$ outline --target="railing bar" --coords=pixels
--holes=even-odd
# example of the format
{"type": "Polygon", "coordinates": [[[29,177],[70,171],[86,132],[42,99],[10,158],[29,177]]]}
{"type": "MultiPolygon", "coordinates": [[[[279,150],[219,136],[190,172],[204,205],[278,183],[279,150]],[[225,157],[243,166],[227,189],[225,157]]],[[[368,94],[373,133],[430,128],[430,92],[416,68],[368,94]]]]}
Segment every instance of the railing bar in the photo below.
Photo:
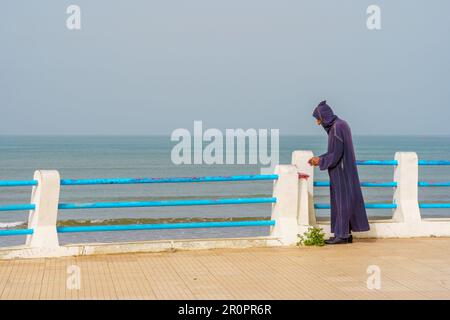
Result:
{"type": "MultiPolygon", "coordinates": [[[[374,204],[366,204],[365,207],[369,209],[394,209],[398,206],[395,204],[381,203],[378,203],[374,204]]],[[[322,204],[318,203],[314,205],[315,209],[329,209],[331,208],[330,204],[322,204]]]]}
{"type": "Polygon", "coordinates": [[[398,161],[396,160],[357,160],[356,163],[358,165],[398,165],[398,161]]]}
{"type": "Polygon", "coordinates": [[[274,174],[272,175],[251,175],[229,176],[215,176],[193,177],[178,177],[156,178],[113,178],[91,179],[61,179],[61,185],[86,185],[109,184],[142,184],[165,183],[182,183],[215,182],[238,181],[249,181],[272,180],[277,180],[279,176],[274,174]]]}
{"type": "MultiPolygon", "coordinates": [[[[356,163],[358,165],[398,165],[398,161],[396,160],[357,160],[356,163]]],[[[448,160],[418,160],[418,165],[423,166],[445,166],[450,165],[450,161],[448,160]]]]}
{"type": "MultiPolygon", "coordinates": [[[[179,177],[157,178],[110,178],[88,179],[61,179],[61,185],[85,185],[108,184],[138,184],[161,183],[179,183],[202,182],[214,182],[237,181],[278,180],[278,175],[273,174],[271,175],[248,175],[226,176],[215,176],[193,177],[179,177]]],[[[0,181],[0,187],[36,186],[39,182],[36,180],[7,180],[3,181],[0,181]]],[[[395,160],[357,160],[356,165],[396,165],[399,163],[395,160]]],[[[444,160],[419,160],[418,165],[450,165],[450,161],[444,160]]]]}
{"type": "Polygon", "coordinates": [[[86,226],[60,227],[57,227],[57,232],[60,233],[87,232],[122,231],[139,230],[169,229],[181,229],[204,228],[240,227],[267,226],[275,225],[275,220],[253,220],[251,221],[221,222],[206,222],[184,223],[162,224],[145,224],[123,225],[86,226]]]}
{"type": "Polygon", "coordinates": [[[37,180],[12,180],[10,181],[0,181],[0,187],[12,187],[29,186],[35,186],[39,183],[38,182],[37,180]]]}
{"type": "MultiPolygon", "coordinates": [[[[361,186],[364,187],[396,187],[398,183],[394,182],[361,182],[361,186]]],[[[319,187],[326,187],[330,186],[330,182],[328,181],[316,181],[315,183],[314,181],[314,186],[319,187]]]]}
{"type": "MultiPolygon", "coordinates": [[[[441,208],[450,208],[450,203],[419,203],[419,208],[427,209],[436,208],[436,209],[441,208]]],[[[377,203],[379,204],[366,204],[365,208],[374,209],[393,209],[397,208],[397,204],[383,204],[377,203]]],[[[322,204],[318,203],[313,206],[317,209],[330,209],[330,205],[328,204],[322,204]]]]}
{"type": "Polygon", "coordinates": [[[13,211],[30,210],[34,210],[35,208],[35,204],[13,204],[11,205],[4,205],[0,206],[0,211],[13,211]]]}
{"type": "MultiPolygon", "coordinates": [[[[397,187],[397,182],[361,182],[361,186],[364,187],[397,187]]],[[[418,184],[419,187],[450,187],[450,182],[445,181],[443,182],[433,182],[419,181],[418,184]]],[[[330,182],[328,181],[315,181],[314,184],[315,187],[326,187],[330,186],[330,182]]]]}
{"type": "Polygon", "coordinates": [[[273,197],[271,198],[242,198],[220,199],[206,199],[184,200],[151,201],[135,202],[110,202],[88,203],[62,203],[57,207],[60,209],[86,209],[109,208],[139,207],[154,207],[177,206],[185,206],[208,205],[219,205],[242,204],[271,203],[275,203],[277,199],[273,197]]]}
{"type": "Polygon", "coordinates": [[[418,185],[420,186],[418,187],[450,187],[450,182],[431,182],[419,181],[418,185]]]}
{"type": "Polygon", "coordinates": [[[7,230],[0,230],[0,236],[9,236],[22,235],[26,235],[33,234],[33,229],[11,229],[7,230]]]}
{"type": "Polygon", "coordinates": [[[420,203],[419,206],[419,208],[427,209],[431,209],[433,208],[437,209],[450,208],[450,203],[420,203]]]}
{"type": "Polygon", "coordinates": [[[441,166],[439,165],[445,166],[450,165],[450,161],[448,160],[419,160],[418,163],[420,165],[441,166]]]}

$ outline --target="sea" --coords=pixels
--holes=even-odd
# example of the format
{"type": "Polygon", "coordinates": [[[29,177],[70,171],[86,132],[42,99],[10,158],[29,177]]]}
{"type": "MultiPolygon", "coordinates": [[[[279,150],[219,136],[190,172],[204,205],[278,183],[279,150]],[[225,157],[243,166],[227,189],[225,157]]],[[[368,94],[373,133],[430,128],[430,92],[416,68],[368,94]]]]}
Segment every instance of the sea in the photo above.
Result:
{"type": "MultiPolygon", "coordinates": [[[[171,152],[177,142],[171,141],[170,136],[0,136],[0,180],[31,180],[36,169],[54,169],[59,171],[62,178],[130,178],[153,177],[176,177],[259,174],[262,166],[245,164],[221,165],[175,165],[171,159],[171,152]]],[[[273,181],[250,181],[245,182],[189,183],[76,186],[61,186],[60,202],[69,203],[124,201],[138,201],[267,197],[272,195],[273,181]]],[[[199,221],[224,221],[254,219],[270,219],[271,204],[244,205],[100,209],[60,210],[58,214],[58,226],[79,225],[161,223],[199,221]]],[[[357,160],[377,159],[392,160],[396,151],[414,151],[422,160],[450,160],[450,136],[354,136],[357,160]]],[[[242,228],[216,228],[107,232],[59,234],[60,244],[200,238],[265,236],[269,234],[269,227],[246,227],[242,228]]],[[[318,156],[326,151],[327,136],[280,136],[279,155],[279,164],[290,164],[292,152],[296,150],[311,150],[318,156]]],[[[31,187],[0,187],[0,205],[30,203],[31,187]]],[[[360,181],[385,182],[392,181],[394,168],[390,166],[359,166],[360,181]]],[[[430,187],[419,189],[419,202],[440,203],[450,202],[450,187],[430,187]]],[[[28,218],[28,212],[14,211],[2,211],[0,215],[0,229],[10,229],[25,228],[28,218]]],[[[450,166],[420,166],[419,171],[419,181],[450,181],[450,166]]],[[[392,203],[393,188],[363,188],[365,203],[392,203]]],[[[450,209],[421,209],[422,217],[450,217],[450,209]]],[[[0,237],[0,247],[25,244],[25,236],[0,237]]],[[[327,187],[316,187],[315,192],[315,203],[329,203],[329,191],[327,187]]],[[[373,219],[392,217],[392,209],[370,209],[367,214],[373,219]]],[[[315,171],[315,180],[328,180],[327,172],[315,171]]],[[[323,220],[329,218],[329,210],[317,210],[318,217],[323,220]]]]}

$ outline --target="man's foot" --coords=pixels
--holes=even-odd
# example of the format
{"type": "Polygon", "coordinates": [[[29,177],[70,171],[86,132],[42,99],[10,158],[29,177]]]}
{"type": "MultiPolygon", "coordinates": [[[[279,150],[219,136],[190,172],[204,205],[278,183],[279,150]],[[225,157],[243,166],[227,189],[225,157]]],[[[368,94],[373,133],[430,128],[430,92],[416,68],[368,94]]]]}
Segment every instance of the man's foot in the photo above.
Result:
{"type": "Polygon", "coordinates": [[[325,244],[330,244],[328,245],[337,244],[343,244],[352,243],[352,237],[350,236],[347,238],[333,237],[329,238],[331,239],[325,240],[325,244]]]}
{"type": "MultiPolygon", "coordinates": [[[[348,243],[353,243],[353,238],[351,234],[350,234],[348,238],[347,237],[348,243]]],[[[335,239],[334,235],[333,237],[331,237],[327,240],[324,242],[333,240],[335,239]]]]}

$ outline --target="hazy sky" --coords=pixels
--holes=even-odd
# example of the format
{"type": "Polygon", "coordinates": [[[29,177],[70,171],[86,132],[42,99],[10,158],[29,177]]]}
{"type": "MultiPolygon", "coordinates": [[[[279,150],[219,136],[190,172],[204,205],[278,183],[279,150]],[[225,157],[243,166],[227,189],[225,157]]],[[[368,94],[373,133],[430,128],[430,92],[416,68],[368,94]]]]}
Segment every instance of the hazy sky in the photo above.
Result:
{"type": "Polygon", "coordinates": [[[168,134],[177,128],[192,128],[194,120],[203,120],[205,128],[279,128],[281,134],[323,134],[322,129],[315,126],[311,114],[318,102],[326,98],[338,115],[350,122],[354,134],[450,134],[450,0],[398,0],[394,1],[336,0],[139,0],[122,1],[103,0],[39,1],[2,1],[0,11],[0,134],[168,134]],[[371,3],[381,6],[382,30],[369,31],[366,26],[366,9],[371,3]],[[71,31],[66,28],[66,9],[71,3],[81,6],[81,31],[71,31]]]}

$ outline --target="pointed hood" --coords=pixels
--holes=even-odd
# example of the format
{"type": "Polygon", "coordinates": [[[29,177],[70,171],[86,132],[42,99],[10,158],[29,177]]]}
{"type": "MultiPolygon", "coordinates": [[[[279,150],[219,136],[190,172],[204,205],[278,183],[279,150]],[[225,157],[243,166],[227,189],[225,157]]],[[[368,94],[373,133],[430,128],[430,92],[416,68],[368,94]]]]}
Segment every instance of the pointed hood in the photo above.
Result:
{"type": "Polygon", "coordinates": [[[318,106],[314,109],[313,116],[314,118],[319,119],[321,120],[323,128],[328,132],[333,124],[337,118],[330,106],[327,105],[326,100],[325,100],[321,102],[320,102],[318,106]]]}

